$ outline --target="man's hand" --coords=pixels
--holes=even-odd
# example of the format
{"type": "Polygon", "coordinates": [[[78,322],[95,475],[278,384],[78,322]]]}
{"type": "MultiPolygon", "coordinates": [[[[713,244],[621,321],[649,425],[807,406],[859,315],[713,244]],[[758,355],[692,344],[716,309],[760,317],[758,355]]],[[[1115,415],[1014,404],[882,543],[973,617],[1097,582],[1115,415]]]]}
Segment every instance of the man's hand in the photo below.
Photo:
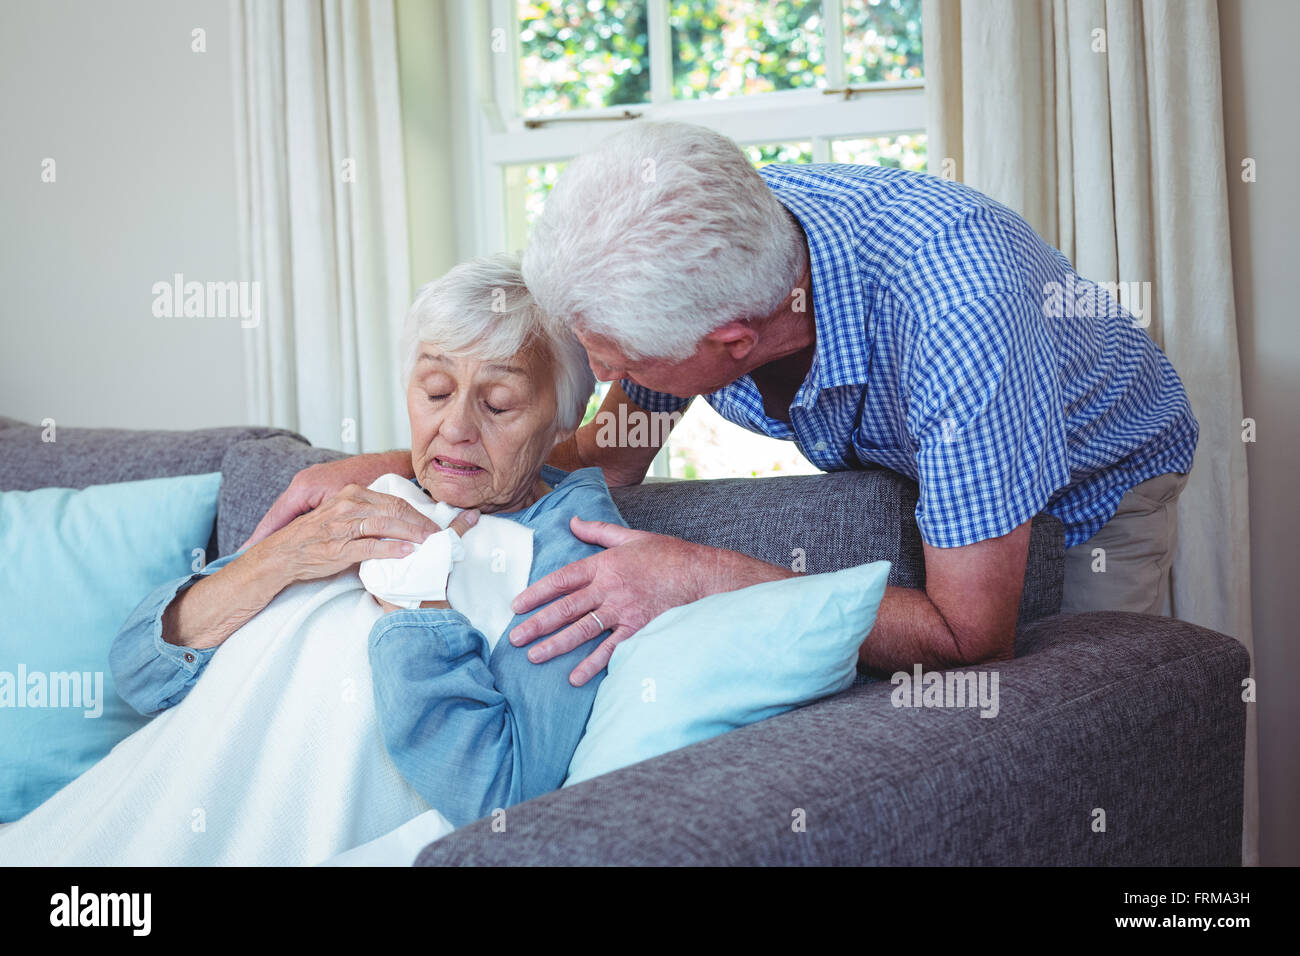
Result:
{"type": "Polygon", "coordinates": [[[287,525],[297,517],[319,507],[349,484],[367,486],[381,475],[391,473],[412,477],[411,455],[409,451],[393,451],[355,456],[310,466],[297,473],[288,487],[276,500],[241,548],[254,545],[287,525]]]}
{"type": "Polygon", "coordinates": [[[686,604],[713,593],[741,588],[760,582],[793,576],[793,572],[735,552],[695,544],[670,536],[628,529],[618,525],[573,517],[569,526],[578,539],[609,549],[572,563],[542,578],[515,597],[512,607],[521,614],[548,602],[554,601],[509,632],[510,643],[521,646],[547,634],[553,635],[529,651],[529,659],[537,664],[561,655],[608,630],[613,630],[569,675],[573,686],[582,686],[608,664],[615,647],[669,608],[686,604]]]}

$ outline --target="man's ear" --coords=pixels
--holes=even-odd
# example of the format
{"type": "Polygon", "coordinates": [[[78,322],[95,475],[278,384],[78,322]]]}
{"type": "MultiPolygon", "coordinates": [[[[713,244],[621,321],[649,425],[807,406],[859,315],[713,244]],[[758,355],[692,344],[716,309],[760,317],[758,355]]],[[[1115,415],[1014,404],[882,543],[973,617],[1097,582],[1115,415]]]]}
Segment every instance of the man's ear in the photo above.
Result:
{"type": "Polygon", "coordinates": [[[704,340],[725,351],[732,360],[744,360],[757,346],[758,334],[750,323],[738,320],[733,320],[711,331],[704,336],[704,340]]]}

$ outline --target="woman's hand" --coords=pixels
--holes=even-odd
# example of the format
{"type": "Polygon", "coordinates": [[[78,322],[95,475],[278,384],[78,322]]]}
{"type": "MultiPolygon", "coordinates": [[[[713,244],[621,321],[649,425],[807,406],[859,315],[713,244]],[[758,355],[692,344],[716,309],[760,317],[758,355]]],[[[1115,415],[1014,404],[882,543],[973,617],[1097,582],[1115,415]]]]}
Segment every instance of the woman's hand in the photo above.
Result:
{"type": "Polygon", "coordinates": [[[394,451],[353,456],[310,466],[297,473],[286,490],[277,498],[241,549],[249,548],[285,527],[294,519],[322,506],[327,500],[346,489],[348,482],[365,486],[385,473],[395,473],[408,478],[413,475],[410,451],[394,451]]]}
{"type": "Polygon", "coordinates": [[[368,558],[402,557],[430,535],[443,530],[406,501],[352,484],[317,508],[297,518],[288,525],[244,551],[227,566],[196,582],[167,607],[162,620],[164,641],[183,647],[212,648],[218,646],[263,608],[284,588],[295,582],[330,576],[368,558]]]}
{"type": "Polygon", "coordinates": [[[415,546],[442,529],[405,500],[351,484],[316,508],[298,517],[251,548],[248,553],[256,551],[267,566],[275,568],[286,583],[326,577],[355,566],[364,560],[379,558],[401,558],[411,553],[415,546]]]}
{"type": "MultiPolygon", "coordinates": [[[[453,520],[449,527],[459,536],[463,536],[477,523],[480,513],[475,509],[469,509],[459,513],[453,520]]],[[[423,608],[451,608],[450,602],[444,600],[423,601],[418,607],[423,608]]],[[[403,609],[372,594],[374,599],[386,613],[403,609]]]]}

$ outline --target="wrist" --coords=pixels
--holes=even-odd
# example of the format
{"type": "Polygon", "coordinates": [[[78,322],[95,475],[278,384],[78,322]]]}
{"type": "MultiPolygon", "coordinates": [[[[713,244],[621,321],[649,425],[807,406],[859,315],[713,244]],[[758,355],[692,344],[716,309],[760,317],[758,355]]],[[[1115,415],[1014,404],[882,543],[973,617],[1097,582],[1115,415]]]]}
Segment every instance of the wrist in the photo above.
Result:
{"type": "Polygon", "coordinates": [[[243,586],[266,597],[266,604],[282,590],[290,585],[308,578],[286,555],[281,554],[276,546],[276,535],[272,535],[247,550],[232,562],[227,569],[235,571],[243,586]]]}
{"type": "Polygon", "coordinates": [[[705,548],[712,553],[712,560],[701,561],[700,566],[708,568],[710,573],[701,576],[699,591],[696,599],[715,593],[737,590],[754,585],[798,576],[794,571],[750,556],[740,552],[701,545],[694,545],[698,548],[705,548]]]}

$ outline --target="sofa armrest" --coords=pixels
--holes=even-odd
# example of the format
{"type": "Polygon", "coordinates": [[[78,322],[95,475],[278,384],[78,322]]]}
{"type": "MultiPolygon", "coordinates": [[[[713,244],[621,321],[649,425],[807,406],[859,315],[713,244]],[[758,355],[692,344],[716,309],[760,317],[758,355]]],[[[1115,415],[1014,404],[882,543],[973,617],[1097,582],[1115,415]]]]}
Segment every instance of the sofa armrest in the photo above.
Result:
{"type": "Polygon", "coordinates": [[[972,670],[998,673],[998,714],[984,719],[976,708],[895,708],[890,681],[871,681],[824,701],[518,805],[506,811],[503,830],[490,818],[475,822],[424,848],[416,865],[889,865],[1018,864],[1237,865],[1240,857],[1245,711],[1240,684],[1250,668],[1247,652],[1236,640],[1177,620],[1127,613],[1101,612],[1041,619],[1020,631],[1015,660],[972,670]],[[1105,811],[1105,831],[1096,829],[1097,809],[1105,811]]]}

